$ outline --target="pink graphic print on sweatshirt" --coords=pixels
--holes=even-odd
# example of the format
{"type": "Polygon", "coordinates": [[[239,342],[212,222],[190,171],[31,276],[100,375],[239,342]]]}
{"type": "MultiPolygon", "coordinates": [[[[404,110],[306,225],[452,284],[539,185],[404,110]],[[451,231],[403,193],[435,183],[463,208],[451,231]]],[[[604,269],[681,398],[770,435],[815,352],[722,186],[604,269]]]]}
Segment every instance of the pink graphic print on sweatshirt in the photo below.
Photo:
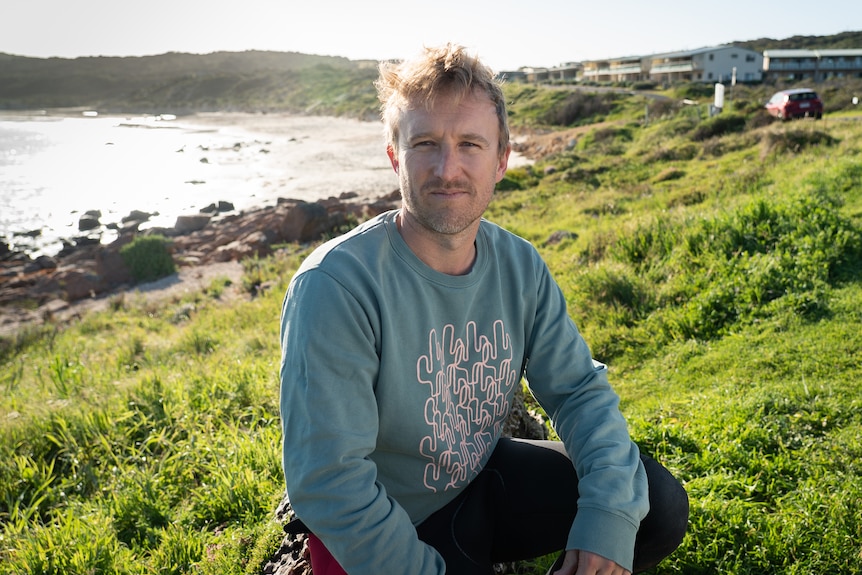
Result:
{"type": "Polygon", "coordinates": [[[477,472],[508,414],[510,393],[517,380],[520,366],[513,366],[511,340],[501,320],[493,324],[491,334],[478,334],[476,325],[473,321],[466,325],[466,339],[456,339],[454,326],[446,325],[439,335],[435,329],[429,333],[429,354],[418,358],[417,375],[419,382],[430,386],[431,392],[425,406],[425,419],[429,426],[429,435],[421,440],[420,451],[429,461],[425,468],[424,477],[425,487],[434,492],[445,490],[465,484],[477,472]]]}

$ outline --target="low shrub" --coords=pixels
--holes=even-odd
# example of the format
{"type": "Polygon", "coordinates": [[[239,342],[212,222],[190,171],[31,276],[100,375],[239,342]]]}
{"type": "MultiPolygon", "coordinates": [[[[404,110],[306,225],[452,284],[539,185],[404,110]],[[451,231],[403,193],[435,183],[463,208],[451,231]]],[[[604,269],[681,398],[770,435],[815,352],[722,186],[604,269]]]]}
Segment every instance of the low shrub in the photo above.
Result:
{"type": "Polygon", "coordinates": [[[662,182],[680,179],[685,176],[685,171],[675,167],[668,167],[654,177],[653,181],[657,183],[662,182]]]}
{"type": "Polygon", "coordinates": [[[755,129],[770,125],[777,120],[764,109],[760,109],[751,114],[747,123],[747,129],[755,129]]]}
{"type": "Polygon", "coordinates": [[[699,124],[694,130],[691,135],[691,140],[701,142],[715,137],[719,137],[731,133],[735,133],[743,131],[746,126],[747,120],[745,116],[731,113],[726,114],[720,114],[706,120],[699,124]]]}
{"type": "Polygon", "coordinates": [[[862,251],[862,230],[838,213],[839,200],[815,189],[808,194],[782,201],[759,200],[727,214],[693,223],[660,218],[618,238],[612,249],[614,260],[633,268],[636,274],[664,278],[681,278],[664,285],[658,301],[664,311],[653,316],[655,333],[669,339],[690,339],[707,340],[723,336],[733,327],[784,311],[803,317],[817,318],[827,310],[828,293],[846,268],[855,262],[862,251]]]}
{"type": "Polygon", "coordinates": [[[605,127],[592,130],[579,139],[576,146],[578,150],[587,150],[592,149],[607,155],[621,155],[625,150],[625,144],[631,142],[633,138],[631,129],[624,127],[605,127]]]}
{"type": "Polygon", "coordinates": [[[647,156],[648,160],[652,162],[685,161],[696,158],[702,149],[696,144],[688,142],[686,143],[673,143],[669,145],[663,145],[658,147],[647,156]]]}
{"type": "Polygon", "coordinates": [[[761,157],[765,157],[773,153],[777,153],[788,152],[797,153],[804,149],[811,147],[820,145],[831,146],[836,143],[836,139],[823,131],[798,128],[785,130],[767,132],[761,140],[761,157]]]}
{"type": "Polygon", "coordinates": [[[156,235],[140,236],[120,249],[120,254],[134,279],[139,282],[152,281],[173,274],[176,270],[172,257],[168,248],[169,242],[164,236],[156,235]]]}
{"type": "Polygon", "coordinates": [[[678,99],[688,99],[695,100],[712,97],[714,93],[714,87],[712,84],[696,82],[689,83],[684,83],[674,86],[674,91],[678,99]]]}
{"type": "Polygon", "coordinates": [[[553,105],[544,115],[541,119],[544,124],[560,126],[570,126],[583,123],[587,120],[595,121],[599,118],[608,114],[614,109],[615,103],[619,96],[612,93],[601,93],[597,94],[574,91],[563,100],[553,105]]]}
{"type": "Polygon", "coordinates": [[[533,173],[532,168],[528,167],[517,167],[508,169],[503,179],[496,186],[496,191],[502,191],[521,190],[533,186],[537,183],[538,179],[533,173]]]}

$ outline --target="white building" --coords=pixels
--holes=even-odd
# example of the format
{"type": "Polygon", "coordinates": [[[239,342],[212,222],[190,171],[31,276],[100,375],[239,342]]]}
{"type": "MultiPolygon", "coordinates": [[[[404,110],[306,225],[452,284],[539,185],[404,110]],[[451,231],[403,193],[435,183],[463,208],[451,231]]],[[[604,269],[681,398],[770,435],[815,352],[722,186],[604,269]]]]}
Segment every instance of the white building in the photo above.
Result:
{"type": "Polygon", "coordinates": [[[630,56],[619,58],[589,61],[583,63],[581,77],[582,81],[601,82],[636,82],[649,79],[649,57],[639,56],[630,56]]]}
{"type": "Polygon", "coordinates": [[[763,56],[759,53],[748,49],[732,46],[720,46],[693,50],[641,56],[633,56],[584,62],[581,79],[585,81],[608,82],[618,82],[625,81],[634,82],[648,80],[663,83],[678,82],[731,82],[735,80],[741,82],[756,82],[762,80],[763,64],[763,56]]]}
{"type": "Polygon", "coordinates": [[[763,72],[764,79],[775,80],[809,80],[817,82],[834,77],[862,77],[862,49],[838,49],[818,50],[794,49],[792,50],[768,50],[764,52],[763,72]]]}
{"type": "Polygon", "coordinates": [[[650,57],[649,76],[651,80],[664,83],[677,81],[704,82],[712,83],[721,82],[757,82],[762,79],[763,67],[763,56],[758,52],[744,48],[729,45],[655,55],[650,57]]]}

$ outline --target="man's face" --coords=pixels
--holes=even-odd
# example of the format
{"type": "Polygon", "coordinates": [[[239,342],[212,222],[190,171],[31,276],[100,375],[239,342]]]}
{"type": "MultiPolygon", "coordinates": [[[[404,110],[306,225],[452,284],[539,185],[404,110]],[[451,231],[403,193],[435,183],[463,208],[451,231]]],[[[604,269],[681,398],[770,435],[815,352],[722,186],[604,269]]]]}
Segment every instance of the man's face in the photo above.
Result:
{"type": "Polygon", "coordinates": [[[501,154],[498,147],[499,125],[494,104],[485,93],[475,93],[457,102],[451,95],[440,95],[430,109],[421,105],[407,110],[402,114],[399,124],[398,150],[387,150],[394,168],[398,175],[402,193],[404,217],[411,218],[427,231],[448,235],[457,234],[469,230],[475,233],[480,219],[492,198],[495,185],[504,177],[510,151],[508,147],[501,154]]]}

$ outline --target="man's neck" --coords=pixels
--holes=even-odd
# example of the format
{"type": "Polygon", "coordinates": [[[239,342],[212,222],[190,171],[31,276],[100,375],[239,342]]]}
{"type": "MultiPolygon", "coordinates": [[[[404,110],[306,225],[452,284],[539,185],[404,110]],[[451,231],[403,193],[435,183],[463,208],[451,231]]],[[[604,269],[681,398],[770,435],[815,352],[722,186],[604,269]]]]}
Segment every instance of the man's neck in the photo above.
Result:
{"type": "Polygon", "coordinates": [[[427,229],[408,215],[402,210],[396,219],[397,229],[407,245],[416,256],[428,266],[437,271],[445,274],[457,276],[469,273],[476,261],[476,248],[475,241],[478,230],[479,222],[459,234],[441,234],[427,229]]]}

